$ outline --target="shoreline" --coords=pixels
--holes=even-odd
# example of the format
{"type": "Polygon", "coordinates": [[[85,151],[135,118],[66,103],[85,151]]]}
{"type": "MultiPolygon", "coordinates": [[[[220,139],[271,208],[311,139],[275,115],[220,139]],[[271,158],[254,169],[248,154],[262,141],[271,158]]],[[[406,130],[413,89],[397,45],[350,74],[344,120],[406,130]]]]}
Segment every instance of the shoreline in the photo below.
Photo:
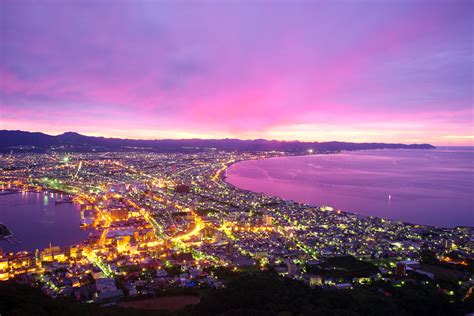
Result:
{"type": "MultiPolygon", "coordinates": [[[[0,200],[3,196],[20,195],[29,193],[35,195],[41,195],[48,196],[48,198],[50,194],[56,194],[64,196],[71,196],[72,194],[59,190],[55,189],[46,189],[42,190],[29,190],[25,191],[19,190],[7,190],[13,193],[9,194],[0,194],[0,200]]],[[[2,244],[0,242],[0,249],[3,249],[5,253],[9,254],[28,253],[35,253],[35,251],[42,251],[49,248],[48,246],[42,247],[36,247],[32,248],[28,247],[21,247],[21,249],[11,249],[7,250],[5,249],[11,247],[2,247],[2,244]]],[[[66,245],[60,245],[62,239],[58,239],[57,241],[50,241],[54,246],[58,246],[62,249],[82,244],[87,238],[85,231],[80,229],[81,232],[84,232],[84,238],[77,242],[69,243],[66,245]]],[[[76,209],[81,205],[75,202],[69,203],[55,203],[57,198],[53,198],[50,203],[52,202],[51,207],[55,208],[62,207],[63,204],[67,204],[72,206],[76,209]]],[[[23,240],[20,239],[19,247],[24,245],[23,240]]],[[[19,236],[13,232],[12,232],[12,236],[19,236]]],[[[74,212],[78,210],[72,210],[70,210],[74,212]]],[[[15,246],[13,245],[6,245],[9,246],[15,246]]]]}
{"type": "MultiPolygon", "coordinates": [[[[235,189],[247,192],[251,192],[257,194],[261,194],[275,198],[277,198],[287,203],[291,201],[306,207],[316,208],[319,209],[324,206],[328,206],[332,207],[335,212],[336,208],[330,205],[326,204],[318,205],[301,202],[294,200],[288,199],[278,195],[274,195],[241,188],[227,181],[227,172],[230,167],[235,164],[242,162],[249,161],[253,161],[266,160],[275,158],[294,157],[319,156],[324,155],[336,155],[347,152],[375,151],[382,151],[388,149],[375,149],[373,150],[365,150],[343,151],[336,152],[330,153],[321,153],[306,155],[283,155],[279,156],[256,159],[241,160],[229,163],[224,171],[221,175],[221,180],[231,187],[235,189]]],[[[474,226],[464,225],[457,225],[452,227],[433,225],[423,224],[410,222],[403,220],[392,219],[373,215],[366,215],[354,212],[337,209],[339,211],[342,213],[357,216],[364,218],[375,218],[393,222],[398,222],[406,225],[428,227],[441,229],[445,229],[468,228],[474,229],[474,226]]],[[[396,150],[406,150],[404,149],[393,149],[396,150]]]]}

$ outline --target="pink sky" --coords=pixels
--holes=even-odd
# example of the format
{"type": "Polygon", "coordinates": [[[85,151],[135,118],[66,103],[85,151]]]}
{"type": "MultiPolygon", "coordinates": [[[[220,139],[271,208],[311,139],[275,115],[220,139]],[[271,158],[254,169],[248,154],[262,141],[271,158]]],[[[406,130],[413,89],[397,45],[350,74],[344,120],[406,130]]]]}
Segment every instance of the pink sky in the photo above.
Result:
{"type": "Polygon", "coordinates": [[[431,143],[437,145],[474,145],[473,102],[473,2],[469,1],[314,1],[230,2],[202,1],[109,1],[60,3],[47,1],[1,1],[0,6],[0,129],[17,129],[58,134],[68,130],[90,135],[136,138],[257,138],[317,141],[373,141],[415,143],[431,143]]]}

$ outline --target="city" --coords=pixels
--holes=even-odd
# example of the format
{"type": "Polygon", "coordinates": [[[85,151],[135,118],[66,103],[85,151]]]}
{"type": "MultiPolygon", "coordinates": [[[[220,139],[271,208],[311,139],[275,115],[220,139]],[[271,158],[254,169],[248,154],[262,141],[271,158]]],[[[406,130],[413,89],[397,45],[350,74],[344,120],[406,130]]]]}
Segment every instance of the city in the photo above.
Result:
{"type": "Polygon", "coordinates": [[[224,268],[231,271],[274,270],[281,276],[298,280],[311,286],[348,290],[383,280],[394,287],[403,287],[407,281],[435,287],[453,301],[472,300],[474,281],[472,277],[474,240],[472,227],[438,228],[352,214],[326,206],[311,206],[236,188],[225,181],[226,168],[235,162],[281,156],[285,152],[228,152],[211,149],[196,153],[113,152],[69,153],[52,152],[4,154],[0,160],[0,194],[44,194],[44,199],[56,198],[56,203],[74,203],[80,205],[81,228],[90,234],[82,243],[65,247],[51,246],[31,252],[0,253],[0,281],[14,279],[24,283],[38,286],[51,297],[71,297],[83,302],[96,302],[106,306],[116,303],[125,297],[144,297],[170,288],[224,288],[227,284],[215,274],[216,269],[224,268]],[[427,252],[432,254],[435,263],[428,263],[423,257],[427,252]]]}
{"type": "Polygon", "coordinates": [[[2,0],[0,10],[0,316],[117,316],[474,316],[474,0],[355,1],[351,0],[228,0],[99,0],[2,0]]]}

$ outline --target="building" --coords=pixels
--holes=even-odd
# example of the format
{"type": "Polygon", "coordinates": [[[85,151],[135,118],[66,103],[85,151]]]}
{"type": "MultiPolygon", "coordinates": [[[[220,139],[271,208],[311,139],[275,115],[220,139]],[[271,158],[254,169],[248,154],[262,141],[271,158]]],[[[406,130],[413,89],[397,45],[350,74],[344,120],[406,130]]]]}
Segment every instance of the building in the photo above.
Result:
{"type": "Polygon", "coordinates": [[[287,263],[288,275],[290,277],[295,277],[299,275],[300,274],[300,270],[299,266],[291,262],[289,262],[287,263]]]}
{"type": "Polygon", "coordinates": [[[396,270],[395,272],[396,276],[401,277],[407,276],[406,275],[406,264],[403,262],[398,262],[396,265],[396,270]]]}
{"type": "Polygon", "coordinates": [[[322,286],[323,282],[323,280],[322,276],[318,275],[310,274],[309,277],[309,285],[313,287],[314,286],[322,286]]]}
{"type": "Polygon", "coordinates": [[[117,289],[115,284],[115,280],[112,278],[100,278],[95,280],[97,292],[98,291],[102,293],[107,292],[114,291],[117,289]]]}
{"type": "Polygon", "coordinates": [[[124,208],[114,208],[110,210],[110,215],[111,213],[112,220],[117,221],[127,220],[129,216],[129,212],[128,209],[124,208]]]}
{"type": "Polygon", "coordinates": [[[269,226],[271,226],[273,223],[273,219],[274,221],[273,217],[266,214],[265,213],[262,217],[262,221],[264,225],[269,226]]]}

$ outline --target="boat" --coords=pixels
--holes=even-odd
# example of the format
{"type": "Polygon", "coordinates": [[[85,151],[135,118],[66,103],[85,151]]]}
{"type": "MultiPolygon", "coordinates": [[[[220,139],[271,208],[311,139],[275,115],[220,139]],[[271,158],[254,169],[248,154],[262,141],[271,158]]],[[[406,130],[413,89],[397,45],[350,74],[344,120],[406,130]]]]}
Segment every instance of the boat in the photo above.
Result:
{"type": "Polygon", "coordinates": [[[66,203],[73,203],[73,199],[69,196],[65,196],[65,197],[59,200],[55,200],[55,205],[66,203]]]}

